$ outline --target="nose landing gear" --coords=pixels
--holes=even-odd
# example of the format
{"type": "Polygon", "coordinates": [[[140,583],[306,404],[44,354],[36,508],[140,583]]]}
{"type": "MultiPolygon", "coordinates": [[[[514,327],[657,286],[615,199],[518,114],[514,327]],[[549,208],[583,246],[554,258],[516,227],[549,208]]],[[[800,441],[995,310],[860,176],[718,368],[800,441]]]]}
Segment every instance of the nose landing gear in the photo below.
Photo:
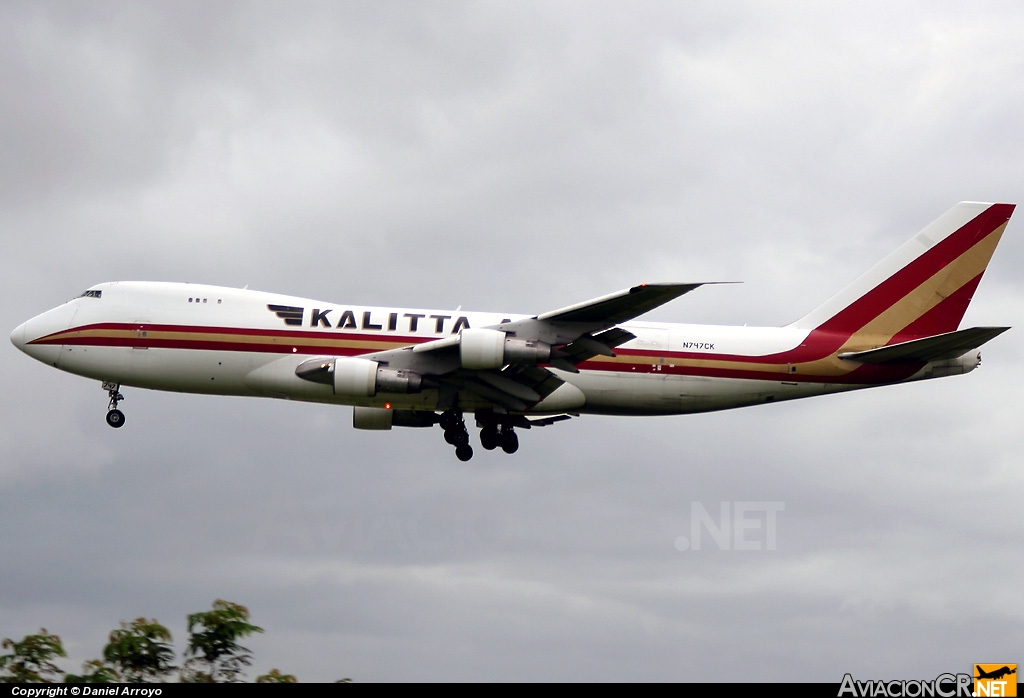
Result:
{"type": "Polygon", "coordinates": [[[123,412],[117,409],[119,402],[125,399],[123,395],[119,392],[119,384],[104,382],[102,387],[108,391],[109,400],[108,407],[108,411],[106,415],[106,421],[108,425],[114,428],[119,428],[123,426],[125,421],[125,416],[123,412]]]}

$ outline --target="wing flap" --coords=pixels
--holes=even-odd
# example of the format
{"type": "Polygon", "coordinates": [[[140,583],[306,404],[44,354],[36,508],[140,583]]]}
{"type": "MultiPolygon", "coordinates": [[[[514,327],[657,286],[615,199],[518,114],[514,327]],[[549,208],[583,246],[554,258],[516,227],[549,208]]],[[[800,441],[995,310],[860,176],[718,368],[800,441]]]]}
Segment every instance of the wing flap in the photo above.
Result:
{"type": "Polygon", "coordinates": [[[954,359],[980,346],[1011,328],[1008,327],[977,327],[928,337],[865,351],[839,354],[838,358],[845,360],[868,364],[893,364],[926,363],[932,361],[954,359]]]}
{"type": "Polygon", "coordinates": [[[523,412],[540,402],[562,385],[563,381],[548,370],[537,366],[510,366],[500,371],[476,370],[460,370],[437,378],[440,382],[471,393],[492,403],[497,407],[516,412],[523,412]]]}
{"type": "Polygon", "coordinates": [[[573,365],[581,363],[597,355],[616,356],[613,349],[635,338],[635,334],[620,328],[613,328],[595,335],[585,334],[559,350],[566,355],[565,359],[573,365]]]}
{"type": "Polygon", "coordinates": [[[563,421],[571,419],[579,414],[560,414],[545,417],[531,418],[521,416],[516,420],[515,425],[526,429],[534,427],[539,427],[548,426],[563,421]]]}

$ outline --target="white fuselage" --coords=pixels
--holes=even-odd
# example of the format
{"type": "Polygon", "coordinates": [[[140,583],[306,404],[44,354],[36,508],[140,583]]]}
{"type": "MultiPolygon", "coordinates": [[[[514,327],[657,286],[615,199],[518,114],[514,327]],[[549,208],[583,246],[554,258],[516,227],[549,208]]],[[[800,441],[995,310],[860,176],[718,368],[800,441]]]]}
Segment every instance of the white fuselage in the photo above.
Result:
{"type": "MultiPolygon", "coordinates": [[[[297,366],[313,357],[356,356],[451,337],[466,328],[484,328],[525,316],[473,312],[343,305],[262,292],[192,284],[152,282],[115,282],[97,285],[84,295],[28,321],[15,330],[11,340],[28,354],[63,371],[121,385],[180,392],[274,397],[309,401],[430,411],[437,407],[438,391],[429,389],[413,394],[385,394],[356,398],[336,395],[331,386],[296,377],[297,366]]],[[[632,322],[620,325],[637,337],[616,349],[614,357],[597,356],[579,365],[579,373],[550,369],[566,383],[529,411],[532,415],[568,412],[635,415],[674,414],[717,410],[841,391],[906,380],[967,372],[978,362],[973,354],[953,366],[929,364],[900,372],[874,372],[836,358],[840,347],[806,329],[738,327],[632,322]]],[[[470,394],[460,396],[462,409],[472,410],[479,399],[470,394]]]]}

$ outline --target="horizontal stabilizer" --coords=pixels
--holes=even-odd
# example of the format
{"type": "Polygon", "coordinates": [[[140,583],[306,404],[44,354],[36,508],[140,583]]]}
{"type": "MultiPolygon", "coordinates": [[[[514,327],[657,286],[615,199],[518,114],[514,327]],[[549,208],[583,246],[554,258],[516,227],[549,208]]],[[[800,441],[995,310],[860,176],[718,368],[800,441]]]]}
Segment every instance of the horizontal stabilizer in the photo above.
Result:
{"type": "Polygon", "coordinates": [[[955,359],[987,342],[1010,328],[1006,327],[976,327],[937,335],[865,351],[839,354],[838,358],[867,364],[899,364],[926,363],[932,361],[955,359]]]}

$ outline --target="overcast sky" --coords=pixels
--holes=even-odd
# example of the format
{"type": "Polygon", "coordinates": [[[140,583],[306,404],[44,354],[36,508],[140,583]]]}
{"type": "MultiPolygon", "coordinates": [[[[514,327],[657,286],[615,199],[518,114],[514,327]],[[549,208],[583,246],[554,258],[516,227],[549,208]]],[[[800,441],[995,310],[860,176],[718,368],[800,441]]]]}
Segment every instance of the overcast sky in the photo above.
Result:
{"type": "MultiPolygon", "coordinates": [[[[742,280],[742,285],[705,287],[649,314],[649,320],[782,325],[802,315],[960,200],[1021,202],[1024,177],[1024,9],[1017,3],[504,2],[140,3],[0,2],[0,267],[3,332],[99,282],[123,279],[193,281],[281,292],[336,302],[538,313],[645,281],[742,280]]],[[[0,636],[19,639],[43,626],[65,639],[68,671],[97,656],[117,621],[155,616],[183,643],[186,616],[222,598],[247,605],[266,633],[251,640],[254,676],[274,666],[303,680],[811,680],[928,678],[983,662],[1024,661],[1022,415],[1024,411],[1024,224],[1012,220],[963,325],[1017,325],[985,347],[983,368],[967,376],[707,415],[638,419],[590,416],[522,434],[519,454],[486,453],[460,464],[437,429],[356,432],[347,407],[126,390],[124,430],[105,426],[106,395],[95,382],[46,368],[5,343],[0,348],[0,636]],[[718,518],[724,501],[778,504],[775,550],[720,550],[705,531],[701,550],[682,550],[694,510],[718,518]]],[[[767,517],[756,522],[747,538],[767,548],[767,517]]]]}

